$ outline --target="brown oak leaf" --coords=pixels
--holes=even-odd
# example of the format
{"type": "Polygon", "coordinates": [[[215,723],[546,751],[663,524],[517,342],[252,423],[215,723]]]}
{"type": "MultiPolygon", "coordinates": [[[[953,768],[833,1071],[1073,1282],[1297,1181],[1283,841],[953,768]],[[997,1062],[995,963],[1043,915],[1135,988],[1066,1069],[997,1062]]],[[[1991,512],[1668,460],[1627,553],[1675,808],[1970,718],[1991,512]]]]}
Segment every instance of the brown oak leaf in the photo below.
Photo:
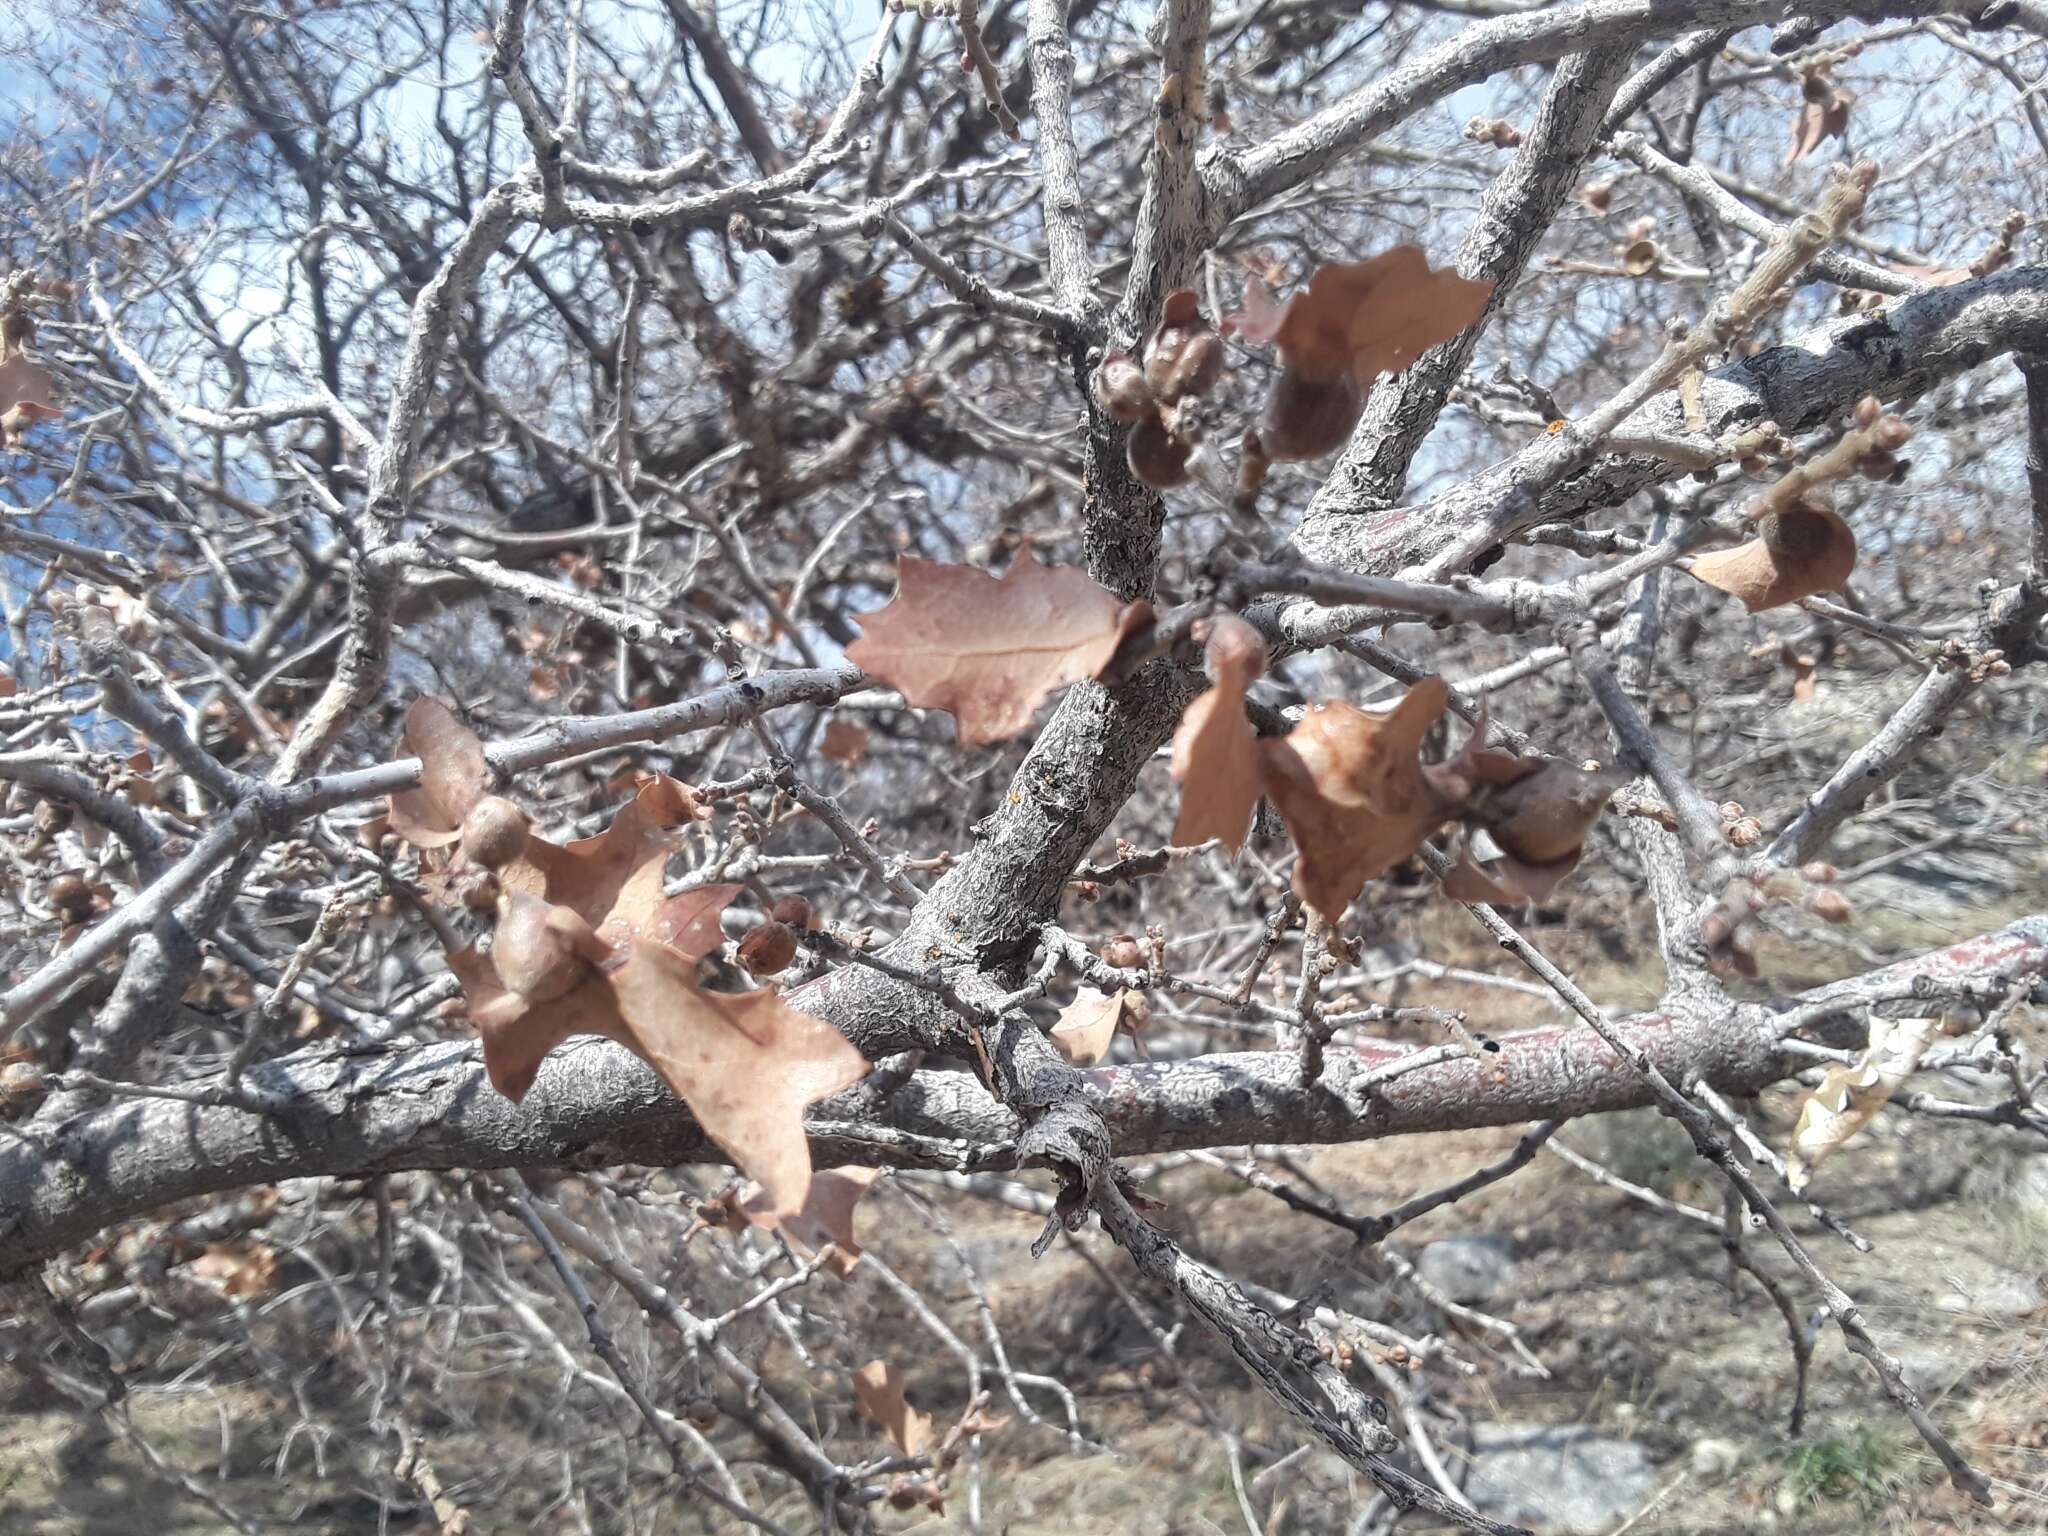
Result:
{"type": "Polygon", "coordinates": [[[1854,97],[1847,89],[1837,84],[1822,70],[1811,70],[1802,77],[1803,104],[1793,126],[1793,143],[1784,163],[1788,167],[1812,152],[1827,137],[1840,137],[1845,133],[1854,97]]]}
{"type": "Polygon", "coordinates": [[[1694,558],[1690,573],[1697,579],[1740,598],[1752,613],[1784,606],[1814,594],[1840,587],[1855,569],[1858,543],[1845,521],[1832,510],[1804,502],[1760,519],[1758,537],[1731,549],[1703,554],[1694,558]]]}
{"type": "Polygon", "coordinates": [[[1369,713],[1341,701],[1311,707],[1287,738],[1260,742],[1265,790],[1285,820],[1298,850],[1293,886],[1304,901],[1334,927],[1366,883],[1409,857],[1460,808],[1463,798],[1434,780],[1420,762],[1419,748],[1448,705],[1448,688],[1440,677],[1420,680],[1389,712],[1369,713]]]}
{"type": "Polygon", "coordinates": [[[1586,838],[1624,777],[1614,770],[1588,770],[1567,763],[1525,758],[1469,746],[1463,755],[1474,787],[1463,817],[1467,823],[1485,828],[1501,852],[1494,858],[1479,862],[1468,849],[1443,879],[1443,890],[1457,900],[1498,904],[1545,900],[1582,859],[1586,838]]]}
{"type": "Polygon", "coordinates": [[[0,446],[16,447],[27,428],[37,421],[53,419],[63,414],[52,402],[55,391],[51,374],[25,352],[16,349],[0,361],[0,446]]]}
{"type": "Polygon", "coordinates": [[[864,617],[862,637],[847,649],[848,658],[902,693],[909,705],[952,712],[961,744],[980,745],[1005,739],[1025,729],[1041,701],[1054,688],[1096,675],[1108,665],[1127,636],[1151,623],[1149,603],[1124,604],[1079,569],[1043,566],[1027,544],[1000,579],[972,566],[940,564],[905,555],[899,561],[899,590],[889,605],[864,617]]]}
{"type": "Polygon", "coordinates": [[[1082,1067],[1094,1066],[1108,1055],[1115,1034],[1121,1028],[1135,1035],[1150,1010],[1142,993],[1127,988],[1110,995],[1088,986],[1079,987],[1075,1001],[1063,1009],[1049,1036],[1053,1045],[1070,1064],[1082,1067]]]}
{"type": "Polygon", "coordinates": [[[1183,793],[1173,836],[1174,845],[1193,846],[1218,838],[1234,852],[1242,848],[1261,794],[1258,740],[1244,709],[1247,689],[1265,670],[1265,643],[1255,628],[1232,614],[1211,621],[1204,652],[1214,685],[1188,704],[1172,742],[1171,770],[1183,793]]]}
{"type": "Polygon", "coordinates": [[[417,848],[441,848],[458,841],[464,818],[491,789],[491,776],[480,741],[447,704],[422,695],[409,707],[402,736],[406,749],[422,760],[420,787],[390,795],[389,828],[417,848]]]}
{"type": "Polygon", "coordinates": [[[863,1366],[854,1375],[854,1387],[861,1411],[881,1426],[901,1455],[918,1456],[933,1442],[932,1418],[906,1401],[903,1375],[894,1365],[878,1359],[863,1366]]]}
{"type": "Polygon", "coordinates": [[[880,1176],[879,1168],[846,1166],[813,1172],[802,1208],[791,1216],[777,1212],[763,1187],[750,1181],[738,1191],[730,1207],[741,1221],[781,1233],[801,1250],[815,1254],[831,1247],[823,1267],[837,1278],[845,1279],[858,1263],[863,1251],[855,1237],[854,1216],[857,1205],[880,1176]]]}

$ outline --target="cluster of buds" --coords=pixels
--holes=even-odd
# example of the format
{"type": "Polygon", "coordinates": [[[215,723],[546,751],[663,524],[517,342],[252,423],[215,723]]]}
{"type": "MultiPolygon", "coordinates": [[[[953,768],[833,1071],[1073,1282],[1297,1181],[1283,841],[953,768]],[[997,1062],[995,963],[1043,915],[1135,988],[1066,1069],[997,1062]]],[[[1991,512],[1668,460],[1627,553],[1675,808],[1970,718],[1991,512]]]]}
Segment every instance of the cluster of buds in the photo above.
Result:
{"type": "Polygon", "coordinates": [[[1150,335],[1139,359],[1120,349],[1107,355],[1094,377],[1096,401],[1109,417],[1132,426],[1126,454],[1133,475],[1156,489],[1171,489],[1187,482],[1188,462],[1199,440],[1184,417],[1183,403],[1207,394],[1222,377],[1223,343],[1214,325],[1200,313],[1198,296],[1193,289],[1178,289],[1167,295],[1161,320],[1150,335]]]}
{"type": "Polygon", "coordinates": [[[1856,461],[1855,472],[1867,480],[1896,483],[1910,468],[1910,461],[1898,457],[1898,453],[1912,437],[1912,428],[1902,417],[1884,412],[1881,402],[1874,396],[1866,396],[1857,403],[1854,412],[1855,425],[1864,433],[1864,446],[1856,461]]]}
{"type": "Polygon", "coordinates": [[[1835,886],[1839,871],[1831,864],[1813,861],[1796,870],[1774,870],[1758,877],[1733,880],[1702,923],[1701,938],[1707,950],[1709,967],[1718,975],[1759,976],[1759,965],[1755,947],[1757,917],[1770,906],[1781,903],[1796,904],[1828,923],[1840,926],[1853,919],[1853,907],[1835,886]]]}

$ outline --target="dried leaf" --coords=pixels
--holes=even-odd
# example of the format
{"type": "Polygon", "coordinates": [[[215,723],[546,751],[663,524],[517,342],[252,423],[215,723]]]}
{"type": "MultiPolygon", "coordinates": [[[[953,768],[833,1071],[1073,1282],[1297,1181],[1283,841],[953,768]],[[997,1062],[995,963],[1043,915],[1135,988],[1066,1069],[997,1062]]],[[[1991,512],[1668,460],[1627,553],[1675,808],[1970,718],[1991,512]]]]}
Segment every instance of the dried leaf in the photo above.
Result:
{"type": "Polygon", "coordinates": [[[1784,163],[1789,167],[1812,152],[1825,138],[1841,136],[1845,133],[1851,108],[1855,99],[1852,93],[1835,83],[1823,71],[1815,70],[1806,74],[1803,81],[1803,104],[1793,126],[1793,144],[1784,163]]]}
{"type": "Polygon", "coordinates": [[[1916,1068],[1923,1054],[1943,1029],[1939,1017],[1886,1020],[1873,1016],[1870,1023],[1870,1042],[1862,1058],[1852,1066],[1834,1065],[1802,1108],[1788,1156],[1789,1185],[1796,1194],[1804,1189],[1815,1167],[1869,1122],[1916,1068]]]}
{"type": "Polygon", "coordinates": [[[1274,341],[1283,367],[1313,382],[1330,382],[1348,376],[1365,392],[1380,373],[1403,369],[1429,347],[1453,337],[1480,318],[1494,289],[1490,281],[1465,279],[1452,271],[1432,271],[1421,248],[1402,244],[1364,262],[1327,264],[1314,271],[1307,287],[1277,308],[1255,279],[1248,280],[1245,309],[1231,318],[1237,331],[1252,341],[1274,341]]]}
{"type": "Polygon", "coordinates": [[[802,1208],[791,1217],[776,1213],[763,1187],[751,1181],[740,1190],[731,1208],[749,1224],[780,1232],[801,1250],[813,1254],[832,1247],[823,1268],[842,1280],[850,1274],[863,1253],[854,1233],[854,1210],[880,1175],[879,1168],[848,1166],[814,1172],[802,1208]]]}
{"type": "Polygon", "coordinates": [[[1182,787],[1181,806],[1173,834],[1174,844],[1189,847],[1218,838],[1235,853],[1246,840],[1261,792],[1258,741],[1244,708],[1247,689],[1265,668],[1265,644],[1257,629],[1232,614],[1213,620],[1204,650],[1214,685],[1188,704],[1172,742],[1171,772],[1182,787]]]}
{"type": "Polygon", "coordinates": [[[694,962],[659,944],[632,943],[626,963],[608,976],[628,1031],[624,1043],[648,1060],[687,1104],[704,1129],[762,1189],[769,1209],[789,1216],[802,1211],[811,1179],[810,1152],[801,1117],[807,1106],[859,1081],[869,1066],[858,1050],[828,1023],[788,1006],[771,988],[743,994],[707,993],[696,988],[694,962]]]}
{"type": "Polygon", "coordinates": [[[27,428],[36,422],[61,417],[62,411],[53,404],[54,382],[49,373],[27,353],[17,350],[0,361],[0,446],[17,446],[27,428]]]}
{"type": "Polygon", "coordinates": [[[826,759],[850,766],[856,765],[865,759],[868,746],[868,734],[864,728],[851,722],[834,720],[827,723],[821,737],[818,750],[826,759]]]}
{"type": "Polygon", "coordinates": [[[900,691],[912,706],[947,710],[955,715],[961,744],[980,745],[1005,739],[1025,729],[1040,702],[1052,689],[1099,673],[1129,632],[1151,621],[1149,604],[1125,605],[1078,569],[1043,566],[1027,544],[1001,579],[967,565],[945,565],[906,556],[899,560],[899,591],[890,604],[863,619],[863,636],[847,649],[848,658],[900,691]]]}
{"type": "Polygon", "coordinates": [[[246,1297],[266,1294],[276,1287],[279,1267],[277,1256],[272,1248],[259,1241],[211,1243],[186,1266],[191,1275],[207,1280],[229,1296],[246,1297]]]}
{"type": "Polygon", "coordinates": [[[1134,1033],[1149,1012],[1144,995],[1132,989],[1122,989],[1112,995],[1084,985],[1078,989],[1075,1001],[1063,1009],[1049,1036],[1054,1046],[1070,1064],[1082,1067],[1094,1066],[1108,1055],[1115,1033],[1122,1028],[1134,1033]]]}
{"type": "Polygon", "coordinates": [[[1762,518],[1757,538],[1728,550],[1710,552],[1694,558],[1690,573],[1699,580],[1740,598],[1751,613],[1788,605],[1810,595],[1840,587],[1854,570],[1857,556],[1856,538],[1844,520],[1830,509],[1804,504],[1762,518]]]}
{"type": "Polygon", "coordinates": [[[1365,883],[1405,860],[1458,810],[1461,800],[1427,776],[1418,758],[1421,744],[1448,704],[1448,689],[1441,678],[1429,677],[1414,685],[1391,711],[1370,714],[1344,702],[1312,706],[1288,737],[1260,743],[1265,791],[1285,819],[1298,851],[1293,885],[1305,902],[1334,926],[1365,883]]]}
{"type": "Polygon", "coordinates": [[[881,1426],[901,1455],[918,1456],[931,1444],[933,1438],[932,1421],[928,1415],[907,1403],[902,1374],[895,1366],[878,1359],[863,1366],[854,1375],[855,1392],[861,1411],[881,1426]]]}
{"type": "Polygon", "coordinates": [[[491,779],[480,741],[449,705],[422,695],[408,708],[403,735],[405,749],[422,760],[421,786],[390,796],[389,828],[417,848],[439,848],[457,841],[466,814],[490,791],[491,779]]]}

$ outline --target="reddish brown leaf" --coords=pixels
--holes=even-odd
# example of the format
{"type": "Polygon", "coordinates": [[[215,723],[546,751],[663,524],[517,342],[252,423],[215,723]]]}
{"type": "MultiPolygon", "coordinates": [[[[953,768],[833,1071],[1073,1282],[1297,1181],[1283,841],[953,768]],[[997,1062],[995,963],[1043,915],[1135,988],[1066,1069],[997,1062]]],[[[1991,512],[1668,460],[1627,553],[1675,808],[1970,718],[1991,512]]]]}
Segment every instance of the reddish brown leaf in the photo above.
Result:
{"type": "Polygon", "coordinates": [[[1150,620],[1149,605],[1122,605],[1116,597],[1077,569],[1043,566],[1027,544],[1001,579],[968,565],[945,565],[906,556],[899,560],[899,591],[890,604],[863,619],[863,636],[847,649],[848,658],[901,692],[910,705],[952,712],[962,744],[978,745],[1006,739],[1025,729],[1040,702],[1052,689],[1099,673],[1132,627],[1150,620]]]}
{"type": "Polygon", "coordinates": [[[1431,676],[1416,684],[1390,712],[1368,713],[1343,702],[1312,706],[1288,737],[1260,743],[1265,790],[1284,818],[1298,850],[1293,886],[1308,905],[1334,926],[1367,882],[1405,860],[1458,810],[1460,802],[1426,776],[1418,754],[1423,741],[1448,704],[1448,690],[1442,679],[1431,676]]]}
{"type": "Polygon", "coordinates": [[[1701,555],[1694,558],[1690,572],[1695,578],[1740,598],[1751,613],[1788,605],[1810,595],[1840,587],[1854,570],[1857,556],[1856,538],[1844,520],[1831,510],[1808,504],[1767,515],[1759,523],[1759,537],[1731,549],[1701,555]]]}
{"type": "Polygon", "coordinates": [[[814,1172],[802,1208],[792,1216],[778,1215],[762,1186],[750,1182],[741,1189],[732,1207],[743,1220],[768,1230],[778,1230],[801,1250],[816,1254],[829,1246],[835,1250],[827,1259],[823,1268],[843,1280],[852,1272],[863,1252],[855,1237],[854,1215],[857,1205],[880,1176],[878,1168],[847,1166],[814,1172]]]}
{"type": "Polygon", "coordinates": [[[491,780],[480,742],[449,706],[423,695],[408,709],[403,736],[406,749],[423,761],[420,787],[390,796],[389,828],[418,848],[438,848],[457,841],[465,815],[490,791],[491,780]]]}
{"type": "Polygon", "coordinates": [[[17,350],[0,361],[0,446],[17,446],[27,428],[36,422],[61,417],[62,411],[54,405],[54,382],[48,372],[28,354],[17,350]]]}
{"type": "Polygon", "coordinates": [[[1274,341],[1283,367],[1313,382],[1330,382],[1349,375],[1364,391],[1380,373],[1403,369],[1428,348],[1457,334],[1480,318],[1494,289],[1490,281],[1465,279],[1452,271],[1432,271],[1421,248],[1402,244],[1364,262],[1324,264],[1312,274],[1308,287],[1277,308],[1253,279],[1248,284],[1245,310],[1233,318],[1237,329],[1249,339],[1274,341]]]}
{"type": "Polygon", "coordinates": [[[1215,685],[1189,703],[1172,742],[1171,772],[1182,787],[1181,807],[1172,837],[1176,846],[1191,846],[1219,838],[1234,852],[1243,847],[1261,793],[1258,742],[1244,709],[1247,689],[1265,668],[1265,643],[1255,628],[1233,615],[1223,615],[1212,622],[1204,653],[1215,685]]]}
{"type": "Polygon", "coordinates": [[[191,1274],[206,1279],[228,1296],[245,1297],[263,1295],[274,1289],[278,1278],[279,1265],[275,1251],[266,1244],[251,1239],[210,1244],[186,1266],[191,1274]]]}
{"type": "Polygon", "coordinates": [[[861,1411],[881,1426],[901,1455],[910,1456],[921,1454],[933,1441],[931,1417],[907,1403],[902,1373],[893,1365],[878,1359],[863,1366],[854,1375],[855,1392],[861,1411]]]}
{"type": "Polygon", "coordinates": [[[868,746],[868,736],[866,730],[858,724],[837,720],[827,722],[819,744],[819,753],[829,760],[852,766],[864,761],[868,746]]]}

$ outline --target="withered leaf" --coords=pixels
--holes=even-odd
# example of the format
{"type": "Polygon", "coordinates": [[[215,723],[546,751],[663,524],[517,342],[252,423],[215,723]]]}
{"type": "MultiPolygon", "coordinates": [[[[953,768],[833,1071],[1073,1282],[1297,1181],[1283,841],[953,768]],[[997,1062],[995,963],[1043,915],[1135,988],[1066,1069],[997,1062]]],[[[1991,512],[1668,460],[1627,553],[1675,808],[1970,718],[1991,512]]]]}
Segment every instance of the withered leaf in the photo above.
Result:
{"type": "Polygon", "coordinates": [[[17,350],[0,360],[0,446],[17,446],[27,428],[37,421],[58,418],[63,412],[54,405],[54,382],[49,372],[25,352],[17,350]]]}
{"type": "Polygon", "coordinates": [[[1853,94],[1836,83],[1822,71],[1814,70],[1804,76],[1802,89],[1803,103],[1793,127],[1793,143],[1784,163],[1789,167],[1812,152],[1825,138],[1842,136],[1845,132],[1854,98],[1853,94]]]}
{"type": "Polygon", "coordinates": [[[390,796],[389,829],[419,848],[440,848],[458,840],[465,816],[490,791],[491,779],[480,741],[446,703],[422,695],[409,707],[402,736],[407,750],[422,760],[420,787],[390,796]]]}
{"type": "Polygon", "coordinates": [[[1856,567],[1857,541],[1845,521],[1830,509],[1811,504],[1801,504],[1761,518],[1758,537],[1733,548],[1699,555],[1691,563],[1693,577],[1740,598],[1751,613],[1777,608],[1843,585],[1856,567]]]}
{"type": "Polygon", "coordinates": [[[1176,846],[1192,846],[1218,838],[1235,853],[1246,840],[1261,792],[1258,742],[1244,709],[1247,689],[1265,670],[1265,644],[1255,627],[1232,614],[1213,619],[1204,650],[1214,685],[1188,704],[1172,742],[1171,772],[1182,788],[1181,806],[1173,834],[1176,846]]]}
{"type": "Polygon", "coordinates": [[[860,1080],[869,1066],[858,1050],[827,1022],[788,1006],[772,988],[739,994],[703,992],[696,986],[695,963],[662,945],[636,942],[628,946],[628,959],[608,976],[628,1031],[627,1045],[648,1060],[686,1103],[705,1130],[762,1189],[768,1209],[789,1215],[802,1211],[811,1179],[810,1153],[802,1122],[804,1108],[860,1080]]]}
{"type": "Polygon", "coordinates": [[[1871,1017],[1869,1046],[1857,1064],[1831,1066],[1823,1081],[1802,1107],[1787,1160],[1789,1185],[1796,1194],[1805,1188],[1815,1167],[1867,1124],[1915,1070],[1922,1056],[1941,1031],[1941,1018],[1887,1019],[1871,1017]]]}
{"type": "Polygon", "coordinates": [[[228,1296],[243,1297],[263,1295],[274,1289],[278,1278],[279,1264],[275,1251],[268,1245],[254,1240],[211,1243],[186,1266],[190,1273],[212,1283],[228,1296]]]}
{"type": "Polygon", "coordinates": [[[868,736],[864,727],[851,722],[834,720],[827,723],[820,739],[818,750],[826,759],[850,766],[856,765],[865,759],[868,746],[868,736]]]}
{"type": "Polygon", "coordinates": [[[1366,261],[1332,263],[1316,268],[1307,287],[1276,308],[1256,279],[1248,279],[1245,309],[1233,318],[1237,330],[1251,340],[1273,341],[1284,367],[1313,382],[1329,382],[1349,375],[1364,391],[1380,373],[1402,370],[1430,347],[1459,333],[1480,318],[1495,287],[1490,281],[1465,279],[1451,270],[1432,271],[1421,248],[1402,244],[1366,261]]]}
{"type": "Polygon", "coordinates": [[[1070,1064],[1082,1067],[1095,1066],[1108,1055],[1115,1034],[1120,1028],[1135,1032],[1148,1010],[1142,993],[1126,988],[1109,995],[1089,986],[1079,987],[1075,1001],[1062,1010],[1049,1038],[1055,1047],[1070,1064]]]}
{"type": "Polygon", "coordinates": [[[1390,711],[1370,714],[1343,701],[1311,707],[1287,738],[1260,742],[1265,790],[1286,822],[1299,852],[1292,883],[1303,901],[1334,926],[1367,882],[1408,858],[1459,809],[1461,801],[1426,775],[1419,758],[1420,746],[1448,705],[1448,688],[1440,677],[1418,681],[1390,711]]]}
{"type": "Polygon", "coordinates": [[[933,1438],[932,1419],[906,1401],[903,1375],[894,1365],[878,1359],[863,1366],[853,1375],[856,1397],[862,1412],[881,1426],[901,1455],[918,1456],[930,1446],[933,1438]]]}
{"type": "Polygon", "coordinates": [[[962,745],[981,745],[1005,739],[1025,729],[1042,699],[1054,688],[1096,675],[1111,661],[1125,635],[1151,621],[1149,604],[1125,604],[1078,569],[1042,566],[1028,544],[1000,579],[972,566],[940,564],[905,555],[899,561],[899,591],[890,604],[863,619],[863,635],[846,651],[852,661],[901,692],[910,705],[952,712],[962,745]]]}
{"type": "Polygon", "coordinates": [[[780,1231],[800,1249],[813,1254],[832,1247],[823,1267],[838,1278],[845,1279],[857,1264],[863,1252],[855,1238],[854,1215],[857,1205],[880,1176],[879,1168],[846,1166],[814,1172],[802,1208],[793,1215],[778,1214],[763,1187],[751,1181],[740,1189],[731,1207],[742,1220],[765,1229],[780,1231]]]}

